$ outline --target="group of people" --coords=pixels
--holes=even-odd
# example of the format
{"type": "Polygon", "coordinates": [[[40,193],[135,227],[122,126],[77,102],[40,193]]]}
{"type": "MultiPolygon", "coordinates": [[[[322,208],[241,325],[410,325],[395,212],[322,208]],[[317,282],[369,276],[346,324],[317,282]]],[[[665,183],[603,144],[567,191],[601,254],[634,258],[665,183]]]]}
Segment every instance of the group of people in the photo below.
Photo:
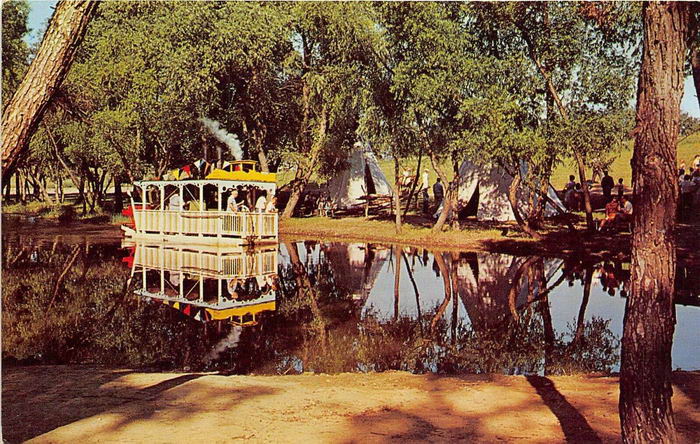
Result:
{"type": "MultiPolygon", "coordinates": [[[[417,209],[422,210],[423,214],[428,214],[430,210],[430,199],[429,192],[432,188],[434,199],[434,207],[440,209],[444,199],[445,193],[445,189],[440,177],[437,178],[435,183],[431,187],[430,182],[429,170],[426,168],[422,171],[418,188],[418,194],[419,198],[416,198],[416,203],[417,209]]],[[[403,169],[399,181],[399,186],[410,190],[412,187],[414,177],[408,172],[410,171],[403,169]]]]}
{"type": "MultiPolygon", "coordinates": [[[[419,198],[416,198],[416,207],[425,214],[429,213],[430,201],[429,190],[432,188],[436,208],[440,206],[444,198],[444,187],[440,178],[438,178],[431,188],[430,184],[429,171],[426,167],[420,175],[420,182],[418,187],[418,194],[419,198]]],[[[402,188],[411,189],[413,182],[413,178],[408,170],[403,170],[399,180],[399,184],[402,188]]]]}
{"type": "MultiPolygon", "coordinates": [[[[609,229],[616,224],[627,224],[632,221],[633,209],[632,203],[625,195],[624,178],[619,178],[616,185],[614,179],[609,175],[607,170],[603,170],[603,174],[601,180],[601,186],[605,205],[604,208],[605,216],[599,226],[599,230],[609,229]],[[613,198],[613,191],[616,191],[615,195],[613,198]]],[[[583,208],[583,194],[580,183],[576,183],[574,175],[569,175],[569,181],[564,188],[564,202],[567,208],[571,211],[581,211],[583,208]]]]}
{"type": "Polygon", "coordinates": [[[694,211],[700,210],[700,155],[696,155],[691,164],[690,168],[686,168],[685,162],[681,162],[678,173],[679,179],[680,197],[678,205],[678,210],[679,220],[684,221],[689,219],[694,211]]]}
{"type": "MultiPolygon", "coordinates": [[[[260,190],[253,188],[239,187],[235,188],[230,188],[223,192],[223,198],[228,193],[224,210],[234,212],[245,212],[268,213],[277,212],[276,203],[276,196],[270,196],[268,192],[260,193],[260,190]],[[255,205],[249,205],[254,201],[255,205]]],[[[166,209],[173,211],[203,211],[207,209],[218,209],[217,194],[216,190],[205,190],[204,203],[204,208],[200,208],[200,204],[199,200],[193,198],[189,199],[185,198],[178,192],[174,192],[170,197],[166,199],[166,209]]]]}
{"type": "Polygon", "coordinates": [[[571,175],[569,177],[569,181],[566,185],[564,191],[564,203],[569,211],[581,211],[582,207],[583,198],[583,194],[581,189],[581,185],[575,181],[575,176],[571,175]]]}
{"type": "Polygon", "coordinates": [[[616,224],[625,224],[629,227],[633,218],[633,205],[630,199],[627,198],[624,193],[625,190],[623,178],[619,178],[616,186],[613,178],[609,175],[607,170],[603,170],[603,176],[601,180],[601,186],[605,204],[604,208],[605,216],[599,225],[599,230],[603,231],[610,228],[616,224]],[[611,195],[616,188],[616,196],[611,195]]]}
{"type": "Polygon", "coordinates": [[[600,223],[599,230],[602,231],[609,228],[614,224],[628,224],[632,222],[633,214],[633,206],[631,201],[622,192],[616,197],[612,198],[605,206],[605,217],[600,223]]]}
{"type": "MultiPolygon", "coordinates": [[[[233,188],[228,189],[230,193],[227,201],[226,210],[233,212],[251,212],[251,209],[245,204],[253,199],[248,200],[244,198],[240,200],[239,195],[241,194],[240,190],[233,188]]],[[[259,213],[272,213],[277,212],[276,203],[276,196],[269,196],[269,192],[266,192],[259,195],[255,201],[252,211],[259,213]]]]}

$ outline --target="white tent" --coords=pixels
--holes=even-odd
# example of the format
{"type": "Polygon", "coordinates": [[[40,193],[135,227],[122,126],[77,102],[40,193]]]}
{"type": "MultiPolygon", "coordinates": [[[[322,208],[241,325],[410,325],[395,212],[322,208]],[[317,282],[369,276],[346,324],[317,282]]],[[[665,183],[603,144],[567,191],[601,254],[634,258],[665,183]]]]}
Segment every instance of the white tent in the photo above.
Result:
{"type": "Polygon", "coordinates": [[[393,196],[392,188],[381,170],[373,153],[368,147],[364,147],[358,142],[354,146],[347,160],[348,166],[329,181],[329,197],[334,208],[341,209],[347,209],[364,204],[360,197],[370,194],[384,196],[393,196]]]}
{"type": "MultiPolygon", "coordinates": [[[[490,166],[478,165],[466,159],[460,167],[459,173],[460,177],[460,184],[458,192],[458,200],[464,208],[474,199],[478,199],[477,213],[476,215],[478,220],[504,221],[515,220],[514,215],[508,197],[508,188],[512,178],[504,169],[498,166],[490,166]]],[[[565,207],[550,184],[548,193],[548,197],[565,213],[565,207]]],[[[522,210],[528,210],[528,193],[520,191],[519,197],[522,210]]],[[[545,216],[551,216],[558,214],[557,210],[548,202],[545,207],[545,216]]],[[[521,174],[525,175],[528,169],[524,163],[521,167],[521,174]]]]}

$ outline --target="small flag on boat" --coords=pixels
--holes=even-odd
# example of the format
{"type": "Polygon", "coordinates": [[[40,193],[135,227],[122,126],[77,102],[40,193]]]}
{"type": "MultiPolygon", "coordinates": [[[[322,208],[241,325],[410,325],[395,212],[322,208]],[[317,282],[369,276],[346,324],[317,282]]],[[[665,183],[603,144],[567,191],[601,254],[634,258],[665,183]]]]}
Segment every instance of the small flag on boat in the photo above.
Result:
{"type": "Polygon", "coordinates": [[[222,167],[224,169],[231,165],[231,163],[227,161],[224,161],[222,167]]]}
{"type": "Polygon", "coordinates": [[[174,180],[179,180],[180,172],[178,169],[175,169],[170,172],[170,173],[174,180]]]}
{"type": "Polygon", "coordinates": [[[180,179],[184,179],[192,177],[191,176],[191,170],[189,165],[187,165],[182,168],[181,169],[180,179]]]}
{"type": "Polygon", "coordinates": [[[194,166],[198,167],[197,168],[197,169],[201,169],[205,162],[203,159],[197,160],[199,161],[194,162],[194,166]]]}

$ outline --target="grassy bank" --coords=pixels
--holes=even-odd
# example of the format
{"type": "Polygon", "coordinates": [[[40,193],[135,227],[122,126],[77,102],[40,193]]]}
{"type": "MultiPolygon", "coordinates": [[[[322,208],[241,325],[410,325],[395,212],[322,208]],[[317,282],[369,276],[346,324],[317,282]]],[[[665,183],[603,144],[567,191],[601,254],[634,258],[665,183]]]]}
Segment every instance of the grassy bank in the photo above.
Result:
{"type": "Polygon", "coordinates": [[[280,226],[280,233],[285,235],[329,239],[334,238],[338,239],[420,245],[462,248],[468,248],[476,246],[482,242],[501,237],[503,226],[486,226],[465,230],[449,230],[436,233],[432,232],[427,222],[421,225],[411,224],[404,224],[401,233],[396,233],[394,221],[365,219],[361,217],[347,217],[335,219],[323,217],[309,217],[307,218],[294,218],[281,221],[280,226]]]}
{"type": "Polygon", "coordinates": [[[598,235],[583,235],[584,226],[583,217],[579,217],[579,221],[576,225],[581,230],[575,234],[570,233],[563,223],[548,222],[540,231],[543,240],[535,240],[524,234],[514,222],[493,223],[479,222],[472,220],[462,222],[460,230],[446,229],[440,232],[431,232],[432,220],[409,216],[400,233],[395,233],[395,226],[392,220],[365,219],[361,217],[348,217],[337,219],[319,217],[295,218],[280,221],[280,234],[283,240],[305,240],[310,239],[327,241],[331,240],[410,245],[441,250],[484,251],[512,254],[538,254],[563,257],[573,254],[629,255],[630,239],[629,233],[623,233],[612,236],[598,235]]]}
{"type": "Polygon", "coordinates": [[[127,222],[129,219],[119,213],[112,213],[101,209],[93,213],[82,214],[82,206],[71,203],[55,204],[44,202],[32,201],[25,204],[16,203],[14,204],[3,204],[1,212],[5,215],[15,215],[19,216],[40,218],[48,220],[58,220],[67,222],[74,221],[83,221],[101,223],[121,224],[127,222]]]}

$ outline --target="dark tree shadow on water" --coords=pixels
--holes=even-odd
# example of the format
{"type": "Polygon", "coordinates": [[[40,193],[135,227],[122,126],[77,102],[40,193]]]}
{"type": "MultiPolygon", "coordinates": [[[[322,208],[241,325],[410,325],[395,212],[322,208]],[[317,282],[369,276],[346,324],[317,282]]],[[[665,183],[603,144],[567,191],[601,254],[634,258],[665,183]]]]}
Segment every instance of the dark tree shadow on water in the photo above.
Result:
{"type": "Polygon", "coordinates": [[[568,401],[556,388],[555,384],[548,378],[534,375],[530,375],[525,377],[533,387],[546,405],[558,419],[566,438],[567,442],[577,442],[598,443],[602,442],[600,438],[592,428],[584,416],[573,406],[568,401]]]}

